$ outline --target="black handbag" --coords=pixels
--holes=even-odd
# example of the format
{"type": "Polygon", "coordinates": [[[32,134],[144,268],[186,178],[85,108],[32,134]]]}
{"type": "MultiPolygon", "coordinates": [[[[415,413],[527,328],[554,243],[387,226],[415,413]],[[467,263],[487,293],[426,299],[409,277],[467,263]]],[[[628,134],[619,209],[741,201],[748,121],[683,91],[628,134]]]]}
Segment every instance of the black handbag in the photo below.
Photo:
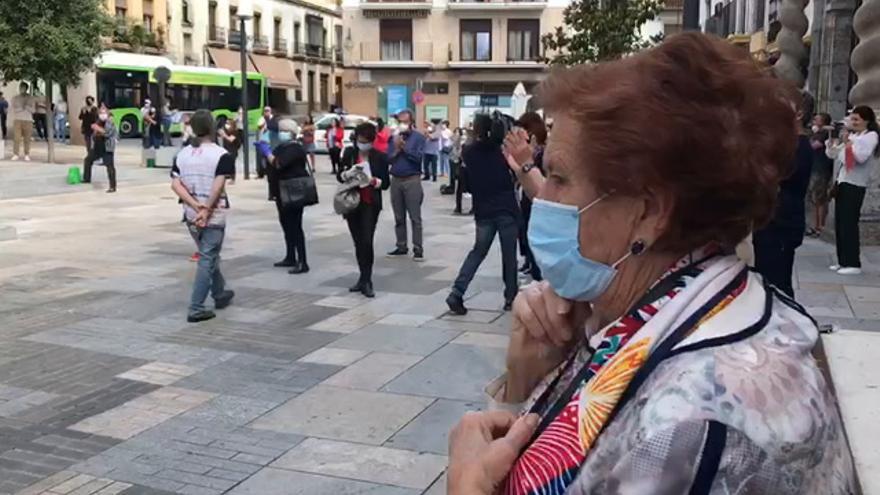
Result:
{"type": "Polygon", "coordinates": [[[313,205],[319,203],[317,188],[314,178],[311,174],[306,176],[280,180],[279,182],[280,196],[281,203],[283,207],[303,207],[313,205]]]}

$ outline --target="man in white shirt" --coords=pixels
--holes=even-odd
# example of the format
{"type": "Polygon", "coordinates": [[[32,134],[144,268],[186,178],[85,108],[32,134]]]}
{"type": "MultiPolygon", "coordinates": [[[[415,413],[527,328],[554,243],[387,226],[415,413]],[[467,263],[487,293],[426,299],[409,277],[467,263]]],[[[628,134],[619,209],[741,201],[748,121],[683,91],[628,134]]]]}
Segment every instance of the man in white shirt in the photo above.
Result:
{"type": "Polygon", "coordinates": [[[225,234],[226,219],[229,203],[225,190],[226,178],[234,173],[234,158],[214,142],[215,123],[209,110],[199,110],[192,115],[190,122],[194,135],[192,142],[177,154],[171,171],[172,189],[183,202],[184,213],[189,231],[198,246],[200,254],[188,314],[187,321],[193,323],[215,318],[215,313],[204,307],[209,291],[215,302],[215,309],[223,309],[231,303],[234,292],[225,288],[225,280],[220,270],[220,253],[225,234]]]}
{"type": "Polygon", "coordinates": [[[440,161],[440,175],[446,177],[450,175],[450,154],[452,150],[452,142],[453,132],[449,128],[449,121],[448,120],[441,122],[441,138],[440,161]]]}
{"type": "Polygon", "coordinates": [[[12,160],[15,161],[19,159],[19,154],[23,148],[25,161],[30,161],[30,145],[33,132],[34,116],[36,108],[36,102],[33,96],[29,95],[29,86],[25,83],[20,83],[20,93],[12,99],[13,130],[14,134],[14,146],[12,160]]]}

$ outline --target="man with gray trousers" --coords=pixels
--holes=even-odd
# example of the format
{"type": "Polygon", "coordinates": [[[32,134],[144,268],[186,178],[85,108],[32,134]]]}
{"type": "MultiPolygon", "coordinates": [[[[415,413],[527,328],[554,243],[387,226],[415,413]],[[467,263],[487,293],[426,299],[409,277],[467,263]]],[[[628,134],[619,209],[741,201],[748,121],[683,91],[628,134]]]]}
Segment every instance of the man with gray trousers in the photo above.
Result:
{"type": "Polygon", "coordinates": [[[421,180],[422,165],[425,143],[425,137],[414,128],[412,111],[407,109],[399,112],[397,118],[399,124],[393,142],[393,148],[389,150],[391,166],[390,171],[391,178],[390,193],[395,222],[396,248],[388,253],[388,257],[402,257],[408,255],[407,229],[406,222],[408,214],[412,225],[413,249],[413,260],[419,262],[424,261],[423,238],[421,211],[424,195],[421,180]]]}

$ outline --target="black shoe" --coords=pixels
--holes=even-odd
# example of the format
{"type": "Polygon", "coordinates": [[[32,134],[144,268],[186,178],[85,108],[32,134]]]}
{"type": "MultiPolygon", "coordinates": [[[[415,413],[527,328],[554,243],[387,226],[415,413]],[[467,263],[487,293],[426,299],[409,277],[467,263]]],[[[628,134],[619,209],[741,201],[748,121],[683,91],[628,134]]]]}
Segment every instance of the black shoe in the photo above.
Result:
{"type": "Polygon", "coordinates": [[[274,267],[292,267],[296,266],[297,263],[286,258],[285,259],[280,261],[273,264],[274,267]]]}
{"type": "Polygon", "coordinates": [[[215,310],[224,309],[230,305],[235,294],[233,290],[225,290],[217,297],[215,297],[215,310]]]}
{"type": "Polygon", "coordinates": [[[422,177],[422,181],[429,181],[430,179],[431,178],[427,176],[423,176],[425,177],[422,177]]]}
{"type": "Polygon", "coordinates": [[[309,266],[305,263],[298,263],[298,264],[291,269],[290,269],[288,273],[291,274],[303,274],[309,272],[309,266]]]}
{"type": "Polygon", "coordinates": [[[357,282],[357,283],[349,288],[349,292],[353,293],[360,292],[364,289],[364,284],[360,281],[357,282]]]}
{"type": "Polygon", "coordinates": [[[216,317],[216,314],[212,311],[205,310],[189,314],[187,318],[187,322],[192,323],[196,323],[212,319],[216,317]]]}
{"type": "Polygon", "coordinates": [[[459,209],[455,209],[452,214],[456,216],[462,216],[463,214],[461,210],[459,209]]]}
{"type": "Polygon", "coordinates": [[[465,216],[473,216],[474,214],[473,209],[469,210],[466,214],[465,212],[465,216]]]}
{"type": "Polygon", "coordinates": [[[391,251],[386,254],[387,257],[394,257],[405,256],[409,253],[407,249],[398,247],[391,251]]]}
{"type": "Polygon", "coordinates": [[[424,253],[421,251],[414,251],[413,261],[418,262],[424,262],[425,260],[424,253]]]}
{"type": "Polygon", "coordinates": [[[370,298],[374,298],[375,294],[372,283],[371,282],[367,282],[363,284],[361,291],[361,292],[365,297],[370,298]]]}
{"type": "Polygon", "coordinates": [[[510,311],[511,311],[513,302],[513,299],[509,299],[511,300],[506,300],[504,304],[503,309],[505,312],[510,311]]]}
{"type": "Polygon", "coordinates": [[[519,268],[519,273],[530,273],[532,269],[530,263],[526,262],[519,268]]]}
{"type": "Polygon", "coordinates": [[[458,315],[466,315],[468,311],[466,307],[464,306],[462,297],[454,293],[450,293],[450,295],[446,298],[446,302],[449,308],[451,313],[458,315]]]}
{"type": "Polygon", "coordinates": [[[116,192],[116,188],[110,188],[105,192],[108,193],[114,193],[116,192]]]}

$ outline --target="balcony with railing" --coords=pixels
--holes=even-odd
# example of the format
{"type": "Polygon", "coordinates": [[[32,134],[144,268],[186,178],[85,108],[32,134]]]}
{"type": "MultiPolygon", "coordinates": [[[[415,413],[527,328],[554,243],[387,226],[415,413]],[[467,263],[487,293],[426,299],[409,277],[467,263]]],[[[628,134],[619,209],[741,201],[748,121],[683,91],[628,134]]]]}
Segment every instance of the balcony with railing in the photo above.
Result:
{"type": "Polygon", "coordinates": [[[284,37],[276,36],[273,41],[273,48],[272,53],[277,56],[288,56],[288,46],[287,41],[284,37]]]}
{"type": "Polygon", "coordinates": [[[256,53],[268,54],[269,50],[269,45],[268,38],[263,35],[253,36],[253,51],[256,53]]]}
{"type": "Polygon", "coordinates": [[[433,3],[432,0],[360,0],[361,9],[366,10],[421,10],[430,11],[433,3]]]}
{"type": "Polygon", "coordinates": [[[506,11],[515,10],[541,10],[547,7],[547,0],[449,0],[448,7],[451,10],[487,11],[500,10],[506,11]]]}
{"type": "Polygon", "coordinates": [[[383,42],[360,42],[358,49],[359,61],[358,65],[362,67],[387,68],[431,68],[434,63],[434,46],[432,42],[409,42],[405,41],[383,42]]]}
{"type": "Polygon", "coordinates": [[[227,41],[227,32],[225,28],[217,26],[210,26],[208,30],[208,46],[222,47],[226,45],[227,41]]]}
{"type": "Polygon", "coordinates": [[[229,29],[227,36],[228,43],[229,45],[240,46],[241,44],[241,31],[234,29],[229,29]]]}

